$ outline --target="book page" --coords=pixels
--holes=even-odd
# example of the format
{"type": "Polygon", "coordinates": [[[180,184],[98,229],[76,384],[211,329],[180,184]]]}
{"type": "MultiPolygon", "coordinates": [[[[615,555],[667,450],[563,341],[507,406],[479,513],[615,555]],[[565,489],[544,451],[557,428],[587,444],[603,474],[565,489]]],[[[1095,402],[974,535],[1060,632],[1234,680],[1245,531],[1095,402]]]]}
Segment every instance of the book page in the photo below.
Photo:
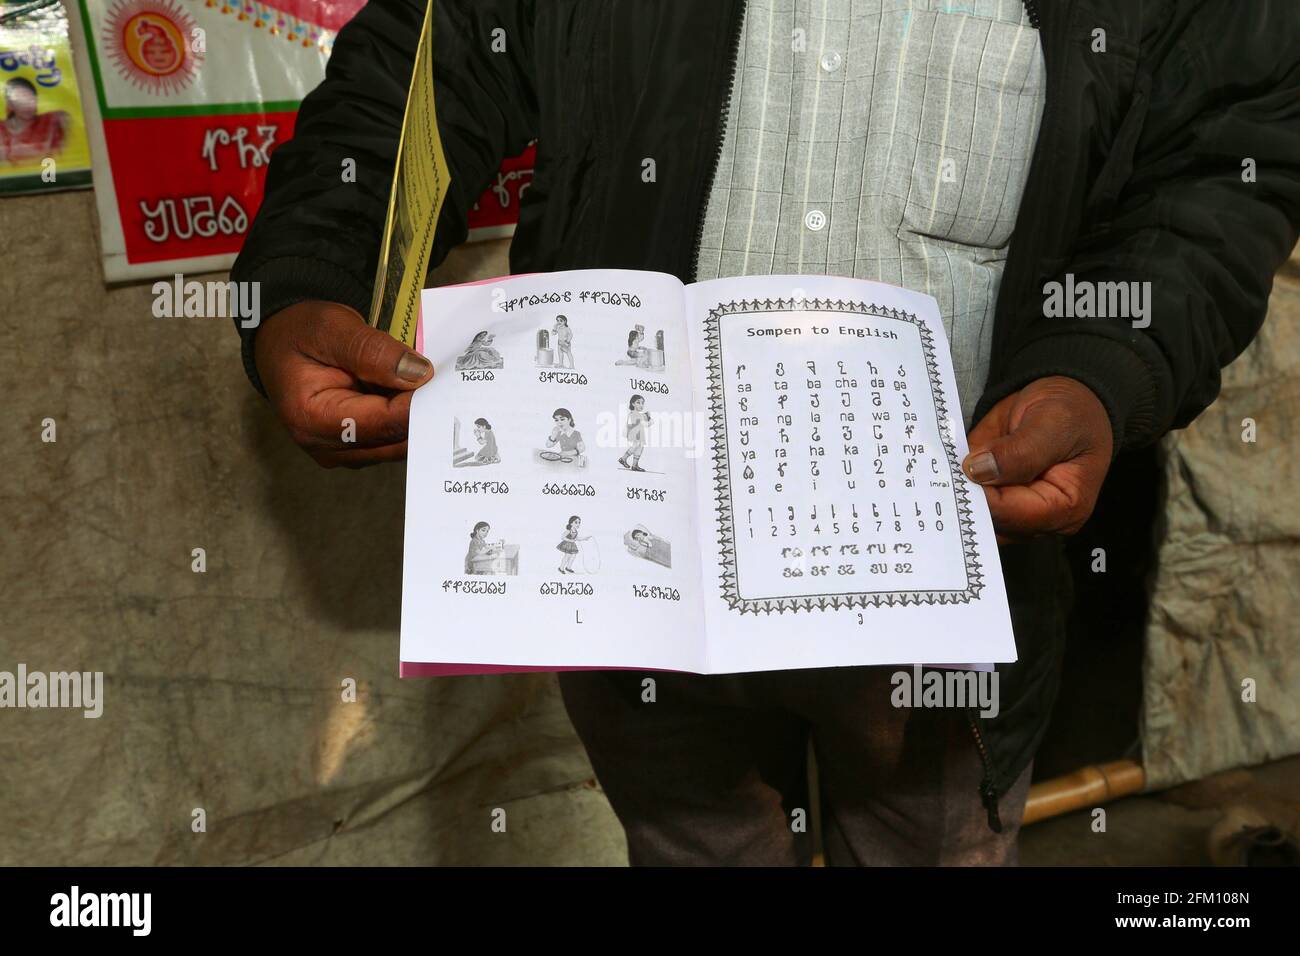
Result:
{"type": "Polygon", "coordinates": [[[451,179],[441,145],[434,95],[432,56],[432,4],[426,10],[416,54],[402,126],[368,322],[410,346],[415,346],[421,295],[440,211],[451,179]]]}
{"type": "Polygon", "coordinates": [[[711,672],[867,664],[1015,660],[1015,649],[999,559],[984,494],[959,469],[967,447],[946,337],[933,298],[886,285],[848,279],[796,276],[714,280],[686,288],[687,312],[697,356],[697,398],[710,420],[711,457],[699,466],[701,548],[706,566],[705,605],[711,672]]]}
{"type": "Polygon", "coordinates": [[[700,670],[704,651],[694,460],[698,446],[680,281],[668,275],[629,271],[582,271],[510,278],[423,292],[423,351],[436,367],[433,380],[415,393],[410,420],[401,652],[403,662],[566,668],[624,667],[700,670]]]}

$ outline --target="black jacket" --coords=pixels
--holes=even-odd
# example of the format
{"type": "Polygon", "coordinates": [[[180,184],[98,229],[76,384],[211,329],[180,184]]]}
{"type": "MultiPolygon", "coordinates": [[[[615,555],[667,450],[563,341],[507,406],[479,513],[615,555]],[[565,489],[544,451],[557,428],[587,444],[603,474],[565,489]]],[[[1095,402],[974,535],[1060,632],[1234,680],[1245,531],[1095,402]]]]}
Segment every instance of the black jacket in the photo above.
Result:
{"type": "MultiPolygon", "coordinates": [[[[1188,423],[1217,396],[1222,368],[1245,348],[1263,320],[1274,273],[1296,243],[1300,201],[1300,4],[1293,0],[1025,0],[1041,31],[1047,81],[1046,105],[997,301],[989,381],[975,416],[1033,379],[1058,374],[1080,379],[1100,397],[1112,420],[1118,452],[1188,423]],[[1046,318],[1042,286],[1069,273],[1077,280],[1150,282],[1153,298],[1148,329],[1118,320],[1046,318]],[[1105,52],[1093,52],[1097,30],[1104,30],[1105,52]],[[1254,181],[1242,176],[1245,161],[1253,161],[1254,181]]],[[[720,149],[743,12],[742,0],[434,0],[436,100],[441,137],[452,180],[431,259],[435,265],[465,237],[467,214],[503,160],[539,139],[535,177],[523,201],[510,259],[513,272],[619,267],[663,271],[692,282],[704,211],[720,149]],[[643,158],[656,157],[657,183],[641,181],[643,158]],[[495,29],[504,29],[506,53],[490,51],[495,29]]],[[[303,101],[294,138],[272,155],[265,199],[231,277],[262,282],[263,315],[308,298],[340,301],[367,313],[402,115],[424,8],[418,0],[372,0],[338,36],[324,82],[303,101]],[[356,183],[342,182],[342,162],[356,160],[356,183]]],[[[1054,700],[1062,643],[1056,588],[1062,577],[1039,543],[1003,550],[1021,661],[1002,670],[1002,715],[974,735],[987,760],[986,804],[1009,785],[1032,757],[1054,700]]],[[[258,387],[250,330],[243,332],[245,367],[258,387]]]]}

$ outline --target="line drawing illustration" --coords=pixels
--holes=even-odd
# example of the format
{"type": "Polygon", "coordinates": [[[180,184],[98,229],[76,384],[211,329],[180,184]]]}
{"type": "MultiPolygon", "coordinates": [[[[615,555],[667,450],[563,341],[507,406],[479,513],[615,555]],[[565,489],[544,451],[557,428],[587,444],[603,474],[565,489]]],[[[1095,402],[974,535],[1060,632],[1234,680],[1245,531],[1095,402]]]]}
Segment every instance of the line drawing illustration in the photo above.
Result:
{"type": "Polygon", "coordinates": [[[616,360],[615,364],[621,366],[631,366],[645,371],[662,372],[666,370],[666,360],[663,330],[658,330],[652,343],[647,343],[645,326],[637,323],[628,334],[627,345],[624,355],[616,360]]]}
{"type": "Polygon", "coordinates": [[[552,330],[539,329],[536,336],[535,364],[539,367],[550,367],[568,369],[574,369],[573,340],[574,335],[566,315],[557,315],[552,330]]]}
{"type": "Polygon", "coordinates": [[[469,371],[487,369],[504,369],[504,359],[500,352],[491,347],[495,337],[485,330],[478,333],[473,339],[465,352],[458,357],[455,362],[455,369],[461,371],[469,371]]]}
{"type": "Polygon", "coordinates": [[[544,464],[568,469],[573,468],[585,468],[587,463],[586,446],[581,434],[576,428],[572,413],[566,408],[561,407],[556,409],[552,414],[553,427],[545,442],[545,448],[535,450],[535,459],[544,464]]]}
{"type": "MultiPolygon", "coordinates": [[[[586,545],[595,545],[591,535],[581,535],[581,517],[572,514],[567,521],[564,534],[556,548],[562,555],[558,569],[561,574],[577,574],[573,567],[576,557],[582,552],[584,560],[584,573],[593,573],[591,561],[585,548],[580,547],[580,542],[586,545]]],[[[599,553],[597,549],[594,558],[595,570],[599,570],[599,553]]]]}
{"type": "Polygon", "coordinates": [[[646,446],[646,431],[651,421],[649,414],[645,410],[645,397],[639,394],[633,394],[628,403],[629,411],[626,423],[626,437],[630,445],[628,451],[617,460],[624,469],[637,472],[647,471],[639,465],[646,446]]]}
{"type": "Polygon", "coordinates": [[[653,533],[645,525],[638,525],[624,534],[623,542],[630,555],[656,563],[671,570],[671,545],[667,540],[653,533]]]}
{"type": "Polygon", "coordinates": [[[476,451],[462,445],[461,440],[461,423],[459,417],[453,417],[452,463],[454,467],[471,467],[498,464],[501,460],[496,440],[496,435],[490,423],[486,418],[480,417],[474,420],[473,436],[479,447],[476,451]]]}
{"type": "Polygon", "coordinates": [[[491,532],[490,522],[479,521],[474,524],[470,533],[468,548],[464,560],[464,573],[468,575],[518,575],[518,566],[519,546],[515,544],[508,544],[503,540],[489,541],[488,537],[491,532]]]}

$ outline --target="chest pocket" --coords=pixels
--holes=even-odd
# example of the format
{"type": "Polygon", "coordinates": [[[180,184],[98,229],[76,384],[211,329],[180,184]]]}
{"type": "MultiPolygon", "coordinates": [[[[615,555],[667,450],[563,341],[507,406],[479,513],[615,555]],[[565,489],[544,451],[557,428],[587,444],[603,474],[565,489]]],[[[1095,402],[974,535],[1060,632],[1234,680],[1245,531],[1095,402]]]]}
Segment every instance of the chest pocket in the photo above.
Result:
{"type": "Polygon", "coordinates": [[[1024,187],[1041,117],[1046,83],[1038,33],[1034,28],[947,12],[918,15],[899,58],[903,65],[889,145],[885,190],[887,214],[895,217],[899,240],[925,238],[1000,250],[1009,243],[1024,187]]]}

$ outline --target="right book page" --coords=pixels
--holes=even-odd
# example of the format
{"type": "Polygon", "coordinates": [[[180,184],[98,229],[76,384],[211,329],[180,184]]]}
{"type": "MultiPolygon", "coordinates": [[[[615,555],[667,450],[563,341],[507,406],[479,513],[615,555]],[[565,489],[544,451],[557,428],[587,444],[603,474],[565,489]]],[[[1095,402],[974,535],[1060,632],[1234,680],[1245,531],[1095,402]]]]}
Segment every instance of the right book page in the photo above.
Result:
{"type": "Polygon", "coordinates": [[[967,445],[946,337],[934,298],[884,284],[822,276],[766,276],[711,281],[686,287],[696,401],[705,418],[706,453],[697,460],[708,670],[715,673],[846,665],[1012,661],[1017,658],[997,548],[984,493],[960,471],[967,445]]]}

